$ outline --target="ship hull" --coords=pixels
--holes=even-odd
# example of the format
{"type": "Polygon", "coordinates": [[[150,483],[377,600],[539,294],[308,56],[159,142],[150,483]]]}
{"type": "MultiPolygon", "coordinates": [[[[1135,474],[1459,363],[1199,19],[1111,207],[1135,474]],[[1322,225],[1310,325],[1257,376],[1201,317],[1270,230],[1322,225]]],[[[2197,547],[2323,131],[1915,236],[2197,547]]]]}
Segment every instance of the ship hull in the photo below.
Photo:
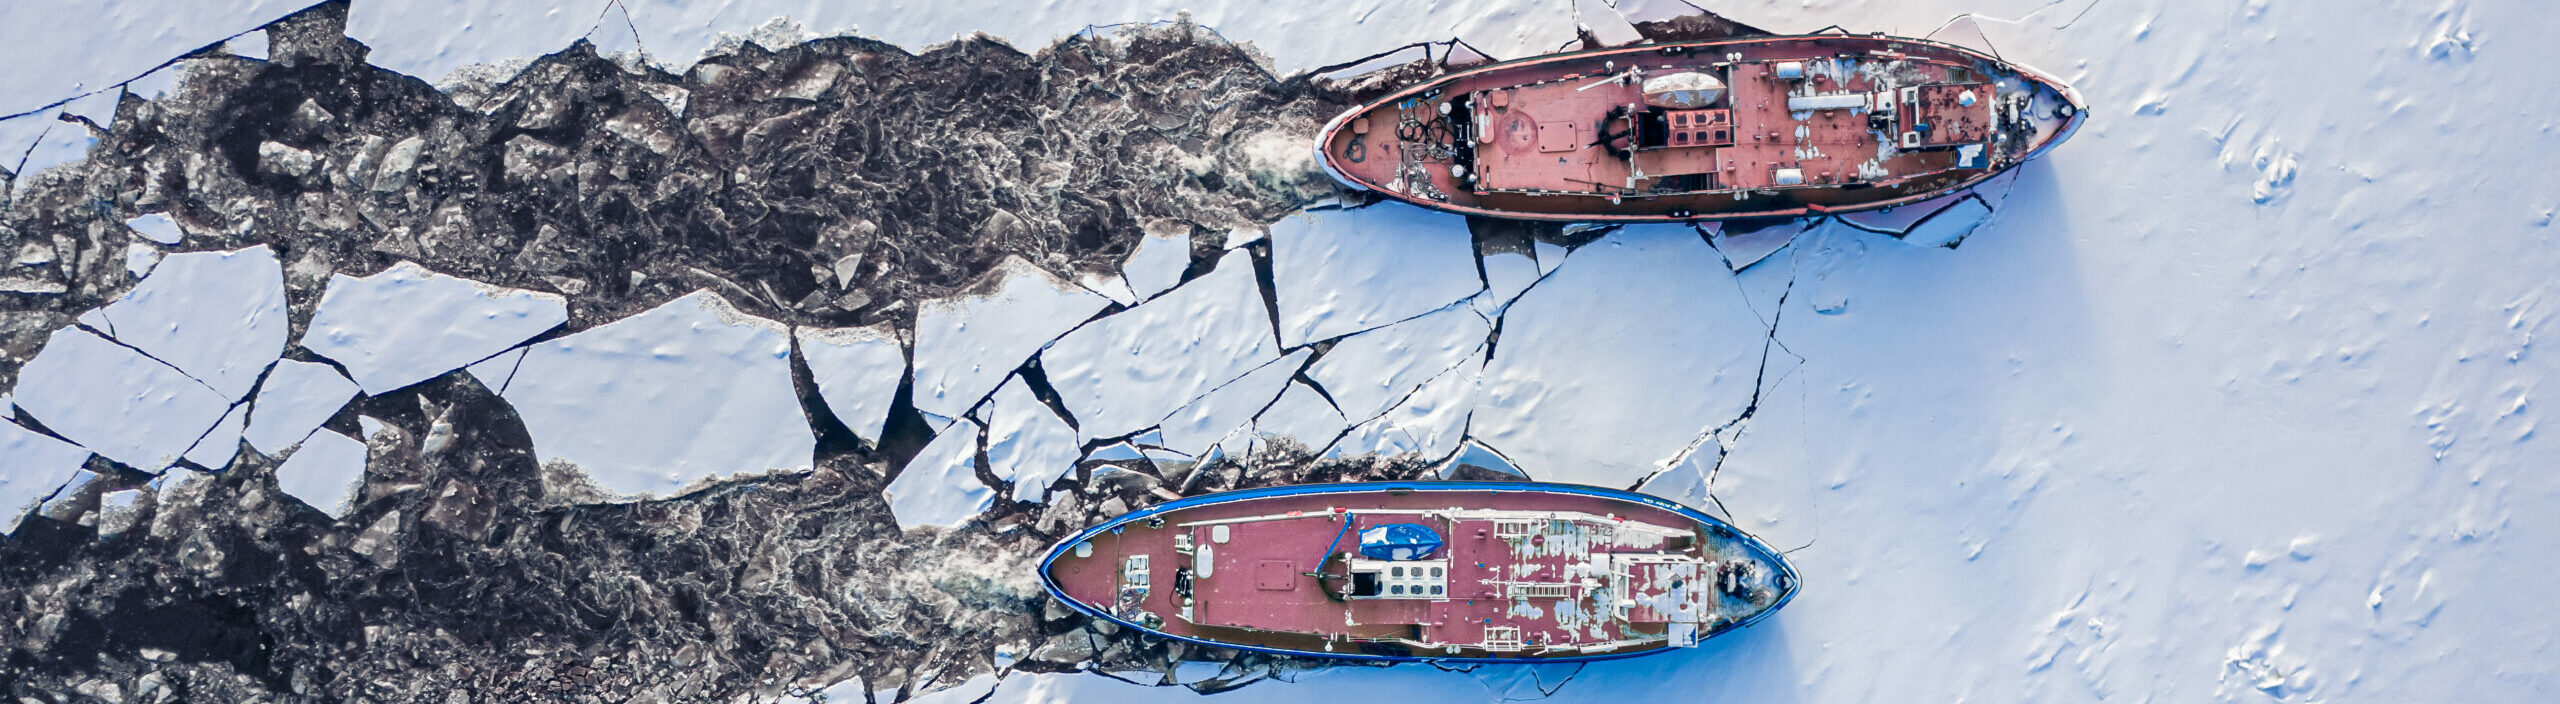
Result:
{"type": "MultiPolygon", "coordinates": [[[[1571,647],[1555,641],[1538,648],[1534,628],[1527,644],[1505,652],[1417,643],[1409,638],[1362,638],[1358,634],[1291,631],[1308,623],[1330,624],[1339,617],[1330,613],[1309,619],[1306,610],[1327,608],[1305,591],[1324,588],[1323,572],[1349,561],[1300,560],[1281,568],[1273,565],[1315,551],[1290,545],[1285,522],[1336,522],[1312,527],[1315,539],[1331,532],[1337,546],[1347,534],[1364,534],[1387,513],[1408,516],[1449,511],[1517,511],[1559,508],[1674,527],[1712,541],[1728,563],[1750,562],[1758,570],[1756,601],[1694,633],[1697,640],[1756,624],[1793,597],[1798,576],[1775,550],[1710,515],[1660,498],[1596,487],[1528,482],[1426,481],[1315,485],[1246,490],[1187,498],[1124,514],[1060,541],[1041,562],[1038,571],[1049,594],[1085,615],[1158,636],[1201,645],[1272,654],[1365,661],[1552,663],[1617,659],[1676,649],[1668,644],[1571,647]],[[1181,596],[1165,593],[1126,602],[1125,581],[1108,579],[1130,552],[1153,552],[1155,565],[1206,563],[1209,555],[1177,556],[1165,546],[1168,532],[1196,537],[1197,547],[1226,551],[1215,572],[1181,571],[1181,596]],[[1232,524],[1238,540],[1209,539],[1209,524],[1232,524]],[[1281,512],[1257,520],[1255,513],[1281,512]],[[1259,574],[1245,567],[1260,563],[1259,574]]],[[[1449,598],[1385,605],[1416,614],[1439,609],[1434,626],[1399,626],[1417,634],[1454,625],[1474,629],[1476,638],[1508,608],[1515,617],[1526,600],[1467,599],[1465,579],[1451,579],[1449,598]]],[[[1440,563],[1386,563],[1446,565],[1464,575],[1467,561],[1482,569],[1489,553],[1468,553],[1465,522],[1448,521],[1449,552],[1440,563]]],[[[1353,612],[1359,621],[1377,620],[1376,612],[1353,612]]],[[[1479,526],[1471,540],[1493,543],[1479,526]]]]}
{"type": "MultiPolygon", "coordinates": [[[[1322,127],[1315,142],[1317,160],[1341,185],[1431,209],[1471,216],[1562,222],[1681,222],[1802,217],[1893,208],[1967,190],[2043,154],[2072,135],[2088,117],[2078,92],[2048,74],[1959,46],[1919,39],[1819,34],[1636,46],[1535,57],[1471,68],[1415,85],[1347,111],[1322,127]],[[1634,101],[1636,78],[1682,72],[1713,74],[1731,85],[1719,118],[1734,122],[1731,142],[1718,149],[1657,145],[1600,154],[1618,115],[1599,112],[1616,106],[1661,112],[1634,101]],[[1893,113],[1886,101],[1899,88],[1962,84],[1999,96],[1980,107],[1993,128],[1967,144],[1915,142],[1905,150],[1903,127],[1888,120],[1865,130],[1872,113],[1893,113]],[[1832,99],[1887,95],[1858,108],[1794,111],[1787,98],[1832,99]],[[1781,64],[1835,66],[1834,75],[1772,79],[1781,64]],[[1973,148],[1977,157],[1954,157],[1957,148],[1973,148]]],[[[1930,134],[1926,118],[1907,108],[1916,134],[1930,134]]],[[[1644,131],[1629,118],[1627,132],[1644,131]]]]}

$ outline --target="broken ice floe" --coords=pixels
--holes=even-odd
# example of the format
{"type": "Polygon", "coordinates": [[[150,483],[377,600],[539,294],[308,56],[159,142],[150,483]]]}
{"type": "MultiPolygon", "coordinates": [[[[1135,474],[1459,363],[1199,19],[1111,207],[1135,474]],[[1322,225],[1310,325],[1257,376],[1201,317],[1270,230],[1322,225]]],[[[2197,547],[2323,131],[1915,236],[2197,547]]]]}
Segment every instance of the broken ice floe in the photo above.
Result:
{"type": "Polygon", "coordinates": [[[104,307],[80,316],[81,322],[200,381],[229,401],[245,397],[266,367],[282,353],[289,332],[281,267],[268,247],[261,245],[228,252],[200,252],[169,255],[128,293],[104,307]]]}
{"type": "Polygon", "coordinates": [[[1191,400],[1278,357],[1271,321],[1248,253],[1237,251],[1226,254],[1214,270],[1161,296],[1068,333],[1042,355],[1042,366],[1069,413],[1076,419],[1081,439],[1117,437],[1152,426],[1191,400]]]}
{"type": "Polygon", "coordinates": [[[183,232],[175,222],[166,215],[154,213],[127,220],[127,224],[132,230],[143,238],[163,245],[177,245],[183,240],[183,232]]]}
{"type": "Polygon", "coordinates": [[[566,300],[560,295],[499,287],[430,271],[405,260],[371,277],[332,276],[300,345],[314,353],[340,363],[367,394],[379,395],[423,381],[488,357],[567,322],[566,300]]]}
{"type": "Polygon", "coordinates": [[[1177,286],[1190,263],[1189,227],[1167,221],[1146,229],[1123,266],[1122,276],[1136,298],[1141,300],[1153,297],[1177,286]]]}
{"type": "Polygon", "coordinates": [[[21,518],[41,500],[79,475],[90,454],[88,450],[36,432],[0,418],[0,534],[14,531],[21,518]]]}
{"type": "Polygon", "coordinates": [[[127,272],[137,279],[147,277],[159,262],[163,255],[162,250],[147,242],[137,240],[128,244],[125,260],[127,272]]]}
{"type": "Polygon", "coordinates": [[[1080,448],[1075,431],[1032,392],[1028,384],[1017,376],[998,389],[981,414],[986,424],[986,448],[990,471],[997,477],[1015,482],[1011,498],[1017,501],[1039,501],[1044,499],[1050,485],[1075,470],[1080,448]]]}
{"type": "Polygon", "coordinates": [[[1487,292],[1491,295],[1486,299],[1496,311],[1513,300],[1538,280],[1541,274],[1540,265],[1529,251],[1492,251],[1483,253],[1481,260],[1487,292]]]}
{"type": "Polygon", "coordinates": [[[788,331],[781,324],[739,313],[714,294],[699,291],[637,315],[532,346],[501,394],[523,418],[541,463],[568,462],[586,470],[601,487],[624,494],[649,493],[664,496],[702,478],[771,470],[806,470],[812,467],[814,442],[790,375],[788,331]]]}
{"type": "Polygon", "coordinates": [[[979,446],[980,427],[974,421],[960,419],[938,435],[904,467],[883,491],[892,512],[902,530],[912,530],[920,526],[956,527],[987,509],[993,503],[994,491],[977,478],[975,469],[979,446]]]}
{"type": "Polygon", "coordinates": [[[530,347],[509,350],[465,367],[465,372],[492,393],[502,394],[530,347]]]}
{"type": "MultiPolygon", "coordinates": [[[[1626,487],[1671,459],[1705,430],[1727,422],[1747,408],[1768,329],[1731,280],[1721,259],[1687,226],[1627,227],[1574,251],[1571,261],[1511,306],[1505,317],[1499,351],[1487,365],[1471,425],[1472,434],[1504,452],[1519,467],[1537,479],[1626,487]]],[[[1326,383],[1339,401],[1345,393],[1326,383]]]]}
{"type": "Polygon", "coordinates": [[[1471,237],[1461,218],[1389,203],[1357,210],[1311,211],[1292,215],[1270,227],[1272,267],[1282,343],[1291,347],[1368,330],[1433,311],[1483,290],[1485,283],[1478,277],[1471,237]]]}
{"type": "Polygon", "coordinates": [[[248,427],[242,436],[256,451],[275,456],[302,441],[346,404],[359,391],[357,386],[329,365],[281,359],[269,373],[249,410],[248,427]]]}
{"type": "Polygon", "coordinates": [[[962,295],[923,302],[918,307],[913,358],[913,404],[918,410],[951,419],[963,415],[996,389],[1010,373],[1044,347],[1112,303],[1108,298],[1081,288],[1019,258],[1009,256],[962,295]]]}
{"type": "Polygon", "coordinates": [[[1305,446],[1308,450],[1321,453],[1350,426],[1348,421],[1320,392],[1304,383],[1291,383],[1270,406],[1255,419],[1255,432],[1265,439],[1289,438],[1305,446]]]}
{"type": "Polygon", "coordinates": [[[13,400],[19,409],[59,435],[108,458],[149,473],[169,467],[231,411],[231,400],[170,365],[76,327],[56,329],[39,353],[21,369],[13,400]]]}
{"type": "MultiPolygon", "coordinates": [[[[1198,456],[1242,429],[1246,428],[1285,391],[1294,375],[1305,367],[1313,351],[1302,349],[1283,358],[1246,373],[1177,410],[1164,419],[1160,428],[1165,448],[1198,456]]],[[[1230,455],[1243,455],[1245,448],[1229,446],[1227,450],[1230,455]]]]}
{"type": "Polygon", "coordinates": [[[1740,272],[1764,260],[1771,255],[1785,248],[1810,228],[1819,226],[1822,221],[1817,218],[1782,222],[1747,228],[1720,226],[1706,234],[1731,270],[1740,272]]]}
{"type": "Polygon", "coordinates": [[[1342,414],[1358,424],[1383,414],[1425,383],[1466,360],[1484,345],[1493,326],[1469,307],[1453,306],[1427,315],[1344,338],[1310,368],[1306,374],[1324,389],[1342,414]]]}
{"type": "Polygon", "coordinates": [[[1484,362],[1483,352],[1479,352],[1425,382],[1381,415],[1351,430],[1340,446],[1345,453],[1416,454],[1428,458],[1449,456],[1465,436],[1478,393],[1484,362]]]}
{"type": "Polygon", "coordinates": [[[369,448],[365,442],[331,431],[324,430],[310,434],[275,470],[278,488],[333,518],[343,518],[366,469],[369,448]]]}
{"type": "Polygon", "coordinates": [[[237,456],[242,437],[248,409],[243,404],[234,404],[216,424],[199,439],[182,455],[183,459],[207,470],[218,471],[228,468],[231,460],[237,456]]]}
{"type": "Polygon", "coordinates": [[[1456,452],[1435,472],[1442,479],[1456,478],[1466,468],[1471,467],[1514,477],[1526,477],[1523,472],[1511,464],[1509,460],[1488,446],[1472,441],[1461,443],[1456,452]]]}
{"type": "Polygon", "coordinates": [[[829,410],[856,436],[871,443],[879,440],[897,390],[906,375],[906,356],[901,342],[894,330],[884,327],[828,329],[798,328],[794,334],[820,395],[829,410]]]}

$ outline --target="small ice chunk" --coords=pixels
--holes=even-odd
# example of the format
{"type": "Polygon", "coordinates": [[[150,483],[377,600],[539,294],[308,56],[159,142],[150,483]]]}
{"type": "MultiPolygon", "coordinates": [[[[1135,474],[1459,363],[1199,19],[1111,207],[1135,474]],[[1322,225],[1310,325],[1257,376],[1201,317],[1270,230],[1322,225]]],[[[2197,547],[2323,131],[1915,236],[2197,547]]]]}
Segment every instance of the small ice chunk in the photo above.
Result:
{"type": "Polygon", "coordinates": [[[1806,231],[1816,226],[1819,221],[1807,220],[1781,223],[1735,232],[1720,227],[1709,236],[1730,269],[1739,272],[1763,260],[1786,247],[1806,231]]]}
{"type": "MultiPolygon", "coordinates": [[[[1301,349],[1281,359],[1249,372],[1190,403],[1164,419],[1160,429],[1166,440],[1166,448],[1197,455],[1251,425],[1255,417],[1271,406],[1287,388],[1292,378],[1305,367],[1313,350],[1301,349]]],[[[1230,454],[1237,454],[1246,448],[1229,444],[1230,454]]]]}
{"type": "Polygon", "coordinates": [[[502,394],[530,347],[509,350],[465,367],[465,371],[484,387],[493,393],[502,394]]]}
{"type": "Polygon", "coordinates": [[[183,454],[184,459],[210,470],[219,471],[227,468],[238,453],[243,431],[249,409],[244,404],[233,406],[216,425],[183,454]]]}
{"type": "Polygon", "coordinates": [[[532,346],[503,394],[523,418],[540,462],[567,461],[587,470],[599,485],[614,492],[666,496],[702,478],[778,469],[804,472],[812,466],[814,442],[791,377],[788,330],[778,323],[737,313],[726,301],[706,291],[698,291],[638,315],[532,346]]]}
{"type": "Polygon", "coordinates": [[[1841,214],[1840,219],[1858,228],[1890,235],[1901,236],[1917,223],[1965,198],[1969,191],[1952,193],[1923,201],[1889,208],[1841,214]]]}
{"type": "Polygon", "coordinates": [[[1126,442],[1119,442],[1098,448],[1083,459],[1098,461],[1133,460],[1141,460],[1145,457],[1133,446],[1126,442]]]}
{"type": "Polygon", "coordinates": [[[1638,491],[1693,507],[1704,507],[1711,503],[1709,473],[1721,457],[1722,449],[1711,436],[1678,463],[1648,479],[1639,487],[1638,491]]]}
{"type": "Polygon", "coordinates": [[[1222,249],[1232,249],[1268,239],[1269,232],[1262,228],[1248,226],[1235,229],[1228,232],[1222,245],[1222,249]]]}
{"type": "Polygon", "coordinates": [[[1123,266],[1123,278],[1140,300],[1151,298],[1175,287],[1190,264],[1190,242],[1187,227],[1151,228],[1144,234],[1123,266]]]}
{"type": "Polygon", "coordinates": [[[314,353],[340,363],[367,394],[379,395],[433,378],[498,353],[568,321],[566,299],[556,294],[498,287],[431,271],[405,260],[380,273],[368,277],[332,276],[301,344],[314,353]]]}
{"type": "Polygon", "coordinates": [[[990,471],[997,477],[1015,482],[1012,498],[1017,501],[1043,501],[1050,485],[1075,470],[1081,449],[1075,431],[1031,391],[1027,383],[1017,376],[996,391],[986,412],[987,450],[990,471]]]}
{"type": "Polygon", "coordinates": [[[1248,253],[1237,251],[1226,254],[1214,270],[1162,296],[1070,332],[1042,355],[1043,367],[1067,410],[1078,420],[1081,439],[1119,436],[1154,425],[1178,408],[1230,380],[1279,357],[1270,318],[1248,253]]]}
{"type": "Polygon", "coordinates": [[[1301,212],[1272,225],[1272,266],[1282,345],[1290,348],[1368,330],[1437,310],[1484,289],[1484,282],[1477,276],[1473,241],[1463,219],[1395,203],[1354,210],[1301,212]]]}
{"type": "Polygon", "coordinates": [[[1498,473],[1526,478],[1526,474],[1513,465],[1496,450],[1473,440],[1462,443],[1455,454],[1437,470],[1438,476],[1444,479],[1451,478],[1461,467],[1474,467],[1498,473]]]}
{"type": "Polygon", "coordinates": [[[368,457],[367,443],[333,431],[314,432],[298,446],[274,472],[280,489],[333,518],[343,518],[350,507],[349,502],[363,478],[368,457]]]}
{"type": "Polygon", "coordinates": [[[156,472],[169,466],[230,411],[230,400],[175,368],[74,326],[55,331],[38,354],[21,369],[13,403],[59,435],[109,458],[143,471],[156,472]]]}
{"type": "Polygon", "coordinates": [[[1482,259],[1487,288],[1497,309],[1511,301],[1537,281],[1540,275],[1538,263],[1531,255],[1525,252],[1512,251],[1508,252],[1488,252],[1482,259]]]}
{"type": "Polygon", "coordinates": [[[137,240],[128,244],[125,260],[128,272],[137,279],[146,277],[156,266],[162,257],[162,250],[146,242],[137,240]]]}
{"type": "Polygon", "coordinates": [[[369,441],[375,438],[384,430],[392,426],[387,423],[371,416],[358,416],[359,431],[362,439],[369,441]]]}
{"type": "Polygon", "coordinates": [[[1546,275],[1562,264],[1571,251],[1563,246],[1539,240],[1534,243],[1535,257],[1540,276],[1546,275]]]}
{"type": "Polygon", "coordinates": [[[1256,432],[1266,438],[1292,438],[1311,450],[1320,451],[1326,448],[1348,428],[1348,421],[1320,392],[1304,383],[1292,383],[1269,408],[1265,409],[1256,419],[1256,432]]]}
{"type": "Polygon", "coordinates": [[[1993,211],[1980,198],[1968,197],[1942,210],[1938,211],[1910,228],[1902,237],[1905,242],[1925,246],[1953,246],[1968,236],[1989,219],[1993,211]]]}
{"type": "Polygon", "coordinates": [[[0,533],[13,532],[22,518],[42,500],[80,474],[90,454],[89,450],[25,428],[15,423],[0,418],[0,533]]]}
{"type": "Polygon", "coordinates": [[[906,375],[907,362],[903,346],[893,329],[885,325],[869,327],[832,329],[796,328],[795,337],[822,399],[836,417],[860,439],[876,443],[882,433],[897,390],[906,375]]]}
{"type": "Polygon", "coordinates": [[[959,296],[927,301],[918,306],[914,352],[914,407],[946,418],[960,416],[975,407],[1024,361],[1110,304],[1109,299],[1074,285],[1018,257],[1008,257],[959,296]]]}
{"type": "Polygon", "coordinates": [[[1485,344],[1492,324],[1465,306],[1454,306],[1428,315],[1344,338],[1310,368],[1307,375],[1328,391],[1343,415],[1357,423],[1385,413],[1424,383],[1466,360],[1485,344]]]}
{"type": "Polygon", "coordinates": [[[980,426],[973,421],[962,419],[938,435],[903,468],[884,490],[884,495],[901,529],[911,531],[920,526],[957,527],[992,506],[995,491],[979,480],[975,473],[975,461],[979,445],[980,426]]]}
{"type": "Polygon", "coordinates": [[[267,246],[263,245],[227,252],[198,252],[169,255],[125,296],[81,318],[119,342],[151,356],[206,384],[228,401],[245,397],[254,387],[260,374],[283,352],[289,332],[282,268],[267,246]]]}
{"type": "Polygon", "coordinates": [[[144,239],[164,245],[177,245],[183,240],[183,230],[170,218],[164,214],[153,213],[140,216],[127,221],[127,225],[144,239]]]}
{"type": "Polygon", "coordinates": [[[243,437],[257,451],[274,456],[302,441],[338,412],[358,391],[357,386],[329,365],[282,359],[269,373],[249,410],[248,427],[243,437]]]}

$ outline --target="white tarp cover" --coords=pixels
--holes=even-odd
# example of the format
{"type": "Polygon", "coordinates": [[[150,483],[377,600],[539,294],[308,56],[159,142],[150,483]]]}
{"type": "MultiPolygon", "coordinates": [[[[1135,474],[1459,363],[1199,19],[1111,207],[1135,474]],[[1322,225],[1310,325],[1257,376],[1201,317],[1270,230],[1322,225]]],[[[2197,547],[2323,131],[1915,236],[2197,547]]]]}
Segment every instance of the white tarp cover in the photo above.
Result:
{"type": "Polygon", "coordinates": [[[1726,87],[1719,79],[1705,73],[1686,71],[1646,79],[1643,84],[1644,103],[1651,106],[1675,109],[1696,109],[1708,107],[1720,99],[1726,87]]]}

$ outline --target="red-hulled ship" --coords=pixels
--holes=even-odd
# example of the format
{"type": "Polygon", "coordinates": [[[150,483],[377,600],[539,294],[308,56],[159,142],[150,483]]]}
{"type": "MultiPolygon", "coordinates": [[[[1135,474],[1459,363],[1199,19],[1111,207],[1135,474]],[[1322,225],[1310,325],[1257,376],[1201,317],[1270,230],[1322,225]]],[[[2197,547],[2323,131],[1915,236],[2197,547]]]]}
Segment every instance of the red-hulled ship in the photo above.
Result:
{"type": "Polygon", "coordinates": [[[1979,184],[2063,142],[2087,117],[2075,90],[2046,74],[1956,45],[1918,39],[1832,33],[1632,46],[1527,58],[1451,73],[1348,111],[1328,124],[1317,137],[1318,159],[1339,182],[1430,208],[1477,216],[1580,222],[1657,222],[1805,216],[1912,204],[1979,184]]]}
{"type": "Polygon", "coordinates": [[[1052,595],[1092,616],[1180,640],[1245,650],[1319,657],[1421,661],[1542,662],[1621,658],[1695,645],[1704,638],[1756,622],[1793,597],[1798,578],[1776,551],[1722,521],[1658,497],[1592,487],[1522,482],[1401,482],[1280,487],[1192,497],[1126,514],[1060,542],[1043,561],[1040,574],[1052,595]]]}

